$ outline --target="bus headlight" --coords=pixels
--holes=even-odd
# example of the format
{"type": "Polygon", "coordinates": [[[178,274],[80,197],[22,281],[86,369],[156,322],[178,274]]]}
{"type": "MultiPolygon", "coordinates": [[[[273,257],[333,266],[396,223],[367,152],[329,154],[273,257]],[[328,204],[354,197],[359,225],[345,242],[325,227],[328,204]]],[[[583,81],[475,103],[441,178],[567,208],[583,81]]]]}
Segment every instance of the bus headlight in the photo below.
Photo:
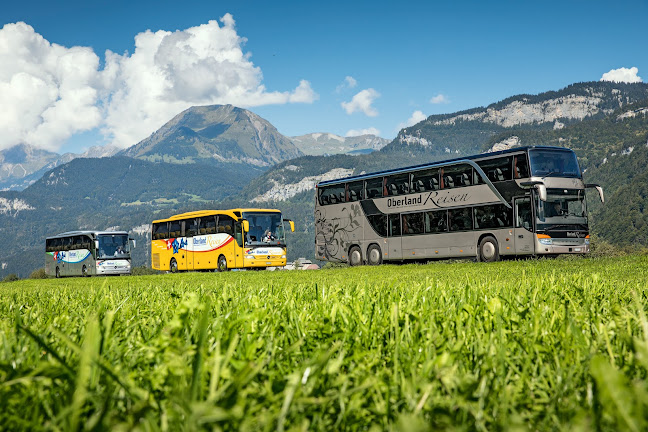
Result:
{"type": "Polygon", "coordinates": [[[281,257],[282,259],[286,259],[286,255],[282,255],[281,257]]]}
{"type": "Polygon", "coordinates": [[[589,234],[585,236],[584,243],[585,245],[589,245],[590,243],[590,236],[589,234]]]}
{"type": "Polygon", "coordinates": [[[550,236],[545,234],[537,234],[537,237],[541,245],[552,245],[552,240],[550,236]]]}

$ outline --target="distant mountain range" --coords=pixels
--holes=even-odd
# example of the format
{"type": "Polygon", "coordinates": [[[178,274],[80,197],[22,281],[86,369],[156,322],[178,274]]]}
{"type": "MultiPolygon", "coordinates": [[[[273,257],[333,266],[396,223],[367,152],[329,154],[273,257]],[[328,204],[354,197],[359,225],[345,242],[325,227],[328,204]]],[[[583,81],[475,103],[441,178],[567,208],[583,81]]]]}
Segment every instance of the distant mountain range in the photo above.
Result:
{"type": "Polygon", "coordinates": [[[24,144],[20,144],[5,150],[0,150],[0,190],[22,190],[43,176],[43,174],[54,167],[67,163],[76,158],[96,158],[112,156],[120,150],[115,147],[109,146],[95,146],[80,154],[71,153],[59,154],[24,144]]]}
{"type": "MultiPolygon", "coordinates": [[[[395,140],[370,154],[319,156],[305,156],[299,145],[321,146],[319,151],[341,141],[329,134],[311,134],[291,140],[280,135],[272,125],[249,111],[229,106],[194,107],[180,114],[148,138],[115,156],[98,159],[78,159],[65,163],[53,154],[23,147],[3,151],[0,167],[24,167],[25,173],[44,161],[53,166],[40,178],[21,191],[0,191],[0,235],[8,246],[0,258],[0,278],[9,273],[27,276],[31,270],[43,265],[42,241],[46,235],[77,228],[98,229],[114,228],[127,229],[139,240],[134,255],[135,265],[149,264],[149,234],[151,220],[181,211],[247,205],[280,208],[297,223],[296,231],[289,239],[289,260],[302,256],[313,259],[313,188],[319,180],[434,161],[503,147],[543,144],[569,147],[576,151],[588,182],[602,183],[607,197],[605,206],[589,199],[592,229],[599,237],[614,243],[648,245],[648,107],[648,84],[577,83],[557,92],[516,96],[486,107],[428,118],[416,125],[401,130],[395,140]]],[[[28,182],[18,171],[6,169],[2,178],[28,182]]],[[[346,147],[335,144],[335,151],[349,150],[354,144],[345,142],[346,147]]]]}
{"type": "Polygon", "coordinates": [[[302,152],[287,138],[279,133],[276,128],[263,118],[247,110],[228,105],[192,107],[179,114],[150,136],[134,146],[118,153],[122,155],[155,162],[160,161],[172,163],[199,163],[212,164],[233,163],[267,167],[279,162],[301,156],[302,152]]]}
{"type": "Polygon", "coordinates": [[[313,133],[299,136],[291,137],[292,141],[303,154],[314,156],[340,154],[367,154],[381,149],[391,141],[377,136],[368,134],[350,137],[343,137],[329,133],[313,133]]]}

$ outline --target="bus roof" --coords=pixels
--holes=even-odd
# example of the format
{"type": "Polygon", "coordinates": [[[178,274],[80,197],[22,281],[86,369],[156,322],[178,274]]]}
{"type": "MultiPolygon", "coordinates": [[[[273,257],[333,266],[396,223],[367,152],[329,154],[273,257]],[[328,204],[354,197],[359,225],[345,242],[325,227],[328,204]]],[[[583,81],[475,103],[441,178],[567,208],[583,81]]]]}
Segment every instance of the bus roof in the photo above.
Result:
{"type": "Polygon", "coordinates": [[[68,232],[60,233],[56,235],[48,237],[45,239],[63,238],[78,235],[88,235],[92,236],[103,235],[128,235],[128,231],[100,231],[82,230],[77,231],[72,231],[68,232]]]}
{"type": "Polygon", "coordinates": [[[526,152],[531,149],[545,149],[567,151],[573,152],[572,150],[564,147],[550,146],[523,146],[499,151],[468,156],[417,165],[374,172],[356,175],[338,179],[323,181],[317,184],[317,187],[341,183],[368,178],[411,171],[417,169],[440,167],[461,160],[470,160],[495,157],[495,156],[516,153],[526,152]]]}
{"type": "Polygon", "coordinates": [[[153,223],[155,223],[199,217],[222,214],[228,215],[238,220],[243,212],[267,212],[281,213],[281,211],[277,209],[248,208],[237,208],[235,209],[211,210],[202,210],[178,214],[164,219],[154,220],[153,223]]]}

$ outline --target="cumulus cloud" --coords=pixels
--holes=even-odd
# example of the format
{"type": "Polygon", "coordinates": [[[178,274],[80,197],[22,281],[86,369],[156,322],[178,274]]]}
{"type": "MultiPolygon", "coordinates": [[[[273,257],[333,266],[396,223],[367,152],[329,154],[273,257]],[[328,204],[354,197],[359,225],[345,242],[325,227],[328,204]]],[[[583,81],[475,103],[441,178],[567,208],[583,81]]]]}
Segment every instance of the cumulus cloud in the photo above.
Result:
{"type": "Polygon", "coordinates": [[[0,124],[0,150],[21,143],[31,144],[44,149],[53,150],[75,133],[91,129],[99,125],[101,120],[100,111],[96,105],[98,97],[96,77],[100,60],[90,48],[80,47],[66,48],[56,44],[50,44],[30,26],[22,22],[7,24],[0,30],[0,124]]]}
{"type": "Polygon", "coordinates": [[[635,83],[642,82],[642,78],[638,76],[638,68],[636,67],[626,68],[622,67],[622,68],[610,70],[609,72],[603,74],[600,81],[609,81],[614,82],[635,83]]]}
{"type": "Polygon", "coordinates": [[[352,129],[347,132],[345,136],[348,137],[352,137],[370,134],[371,135],[379,136],[380,132],[381,131],[374,127],[369,127],[371,128],[367,128],[359,130],[352,129]]]}
{"type": "Polygon", "coordinates": [[[442,94],[439,94],[431,98],[429,102],[432,104],[446,104],[450,102],[450,101],[447,96],[442,94]]]}
{"type": "Polygon", "coordinates": [[[350,102],[342,102],[341,105],[349,115],[355,112],[363,112],[366,116],[374,117],[378,115],[377,110],[371,105],[381,94],[372,88],[369,88],[361,91],[354,96],[350,102]]]}
{"type": "Polygon", "coordinates": [[[268,91],[262,83],[263,77],[261,69],[253,64],[248,53],[243,50],[246,39],[237,34],[233,17],[227,14],[220,19],[221,25],[216,21],[179,31],[146,31],[135,36],[135,49],[133,53],[118,54],[106,50],[104,68],[99,70],[99,57],[88,47],[67,48],[48,42],[25,23],[7,24],[0,32],[0,106],[4,114],[0,118],[0,150],[22,142],[55,150],[75,133],[99,127],[112,144],[122,147],[133,145],[153,132],[178,113],[194,105],[231,104],[242,107],[251,107],[270,104],[311,103],[319,97],[304,79],[291,91],[268,91]]]}
{"type": "Polygon", "coordinates": [[[422,111],[418,110],[417,110],[412,113],[412,114],[410,118],[405,122],[399,124],[397,128],[397,130],[399,130],[407,127],[412,126],[426,119],[427,117],[422,111]]]}
{"type": "Polygon", "coordinates": [[[346,76],[343,82],[336,87],[336,92],[339,93],[344,90],[347,89],[351,89],[356,87],[357,86],[357,82],[354,78],[350,76],[346,76]]]}

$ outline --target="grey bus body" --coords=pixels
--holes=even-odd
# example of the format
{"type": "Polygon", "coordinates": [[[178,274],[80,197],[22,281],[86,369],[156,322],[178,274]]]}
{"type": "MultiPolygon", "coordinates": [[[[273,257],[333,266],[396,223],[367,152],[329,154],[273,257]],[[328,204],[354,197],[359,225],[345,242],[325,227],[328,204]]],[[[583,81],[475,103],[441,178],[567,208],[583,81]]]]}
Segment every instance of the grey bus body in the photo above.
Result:
{"type": "Polygon", "coordinates": [[[127,275],[131,273],[130,241],[133,241],[125,231],[73,231],[46,238],[45,271],[47,275],[56,277],[71,276],[116,275],[127,275]]]}
{"type": "Polygon", "coordinates": [[[602,190],[596,185],[585,185],[575,154],[569,149],[544,146],[518,148],[445,161],[321,182],[316,187],[315,223],[316,231],[316,255],[318,259],[359,265],[365,263],[376,265],[383,262],[443,258],[476,258],[482,261],[494,261],[503,256],[581,254],[589,252],[589,231],[585,198],[585,188],[596,188],[603,200],[602,190]]]}

